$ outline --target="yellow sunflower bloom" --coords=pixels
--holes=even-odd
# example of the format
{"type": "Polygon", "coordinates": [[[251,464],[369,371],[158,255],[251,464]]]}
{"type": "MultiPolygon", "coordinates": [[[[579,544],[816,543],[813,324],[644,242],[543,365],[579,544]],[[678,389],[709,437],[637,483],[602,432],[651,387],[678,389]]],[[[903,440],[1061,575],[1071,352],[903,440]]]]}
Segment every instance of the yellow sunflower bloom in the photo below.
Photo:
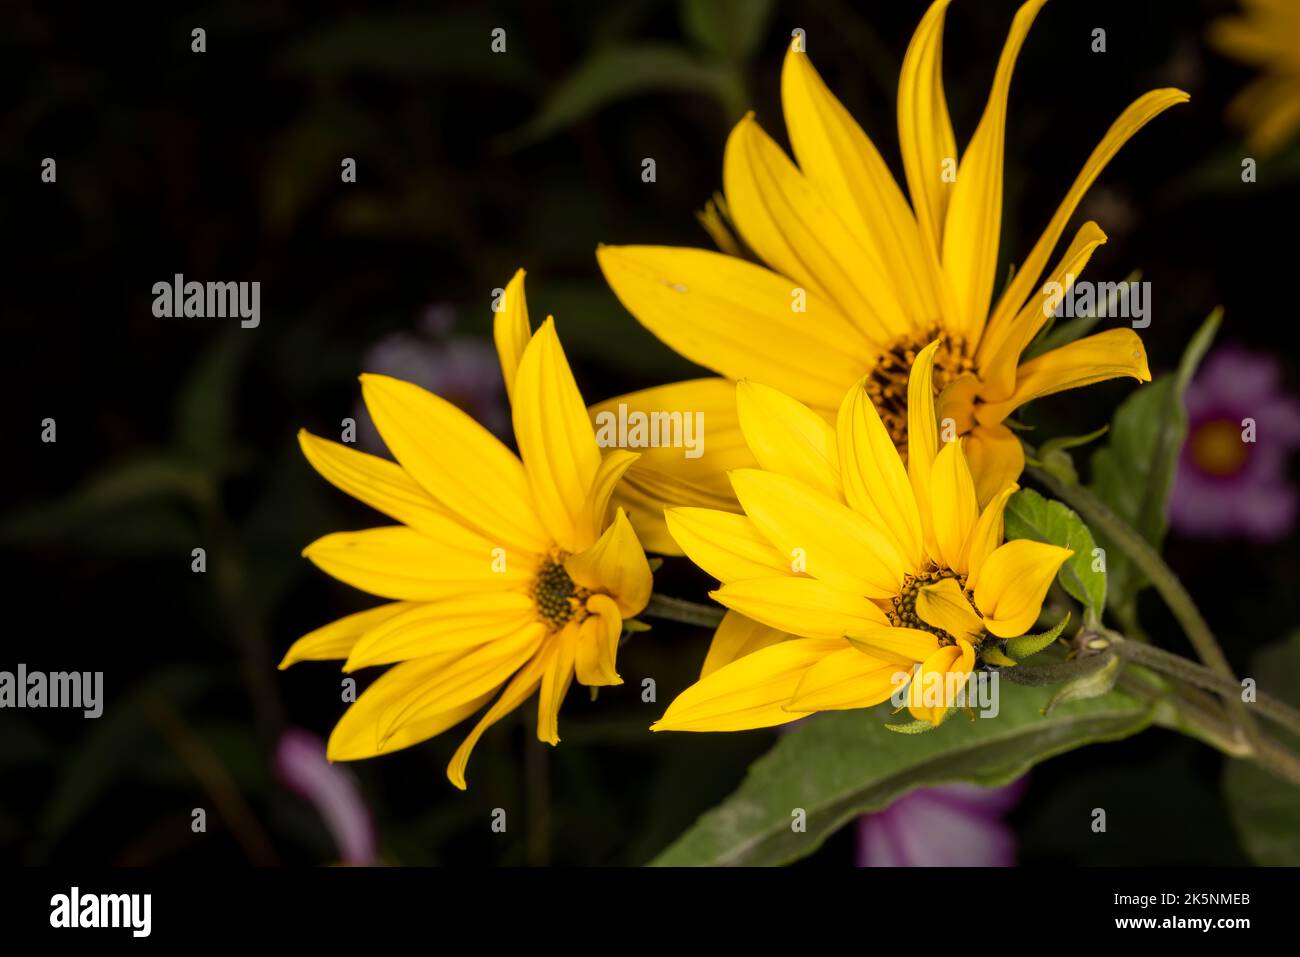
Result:
{"type": "Polygon", "coordinates": [[[737,386],[738,421],[760,468],[738,469],[729,476],[744,514],[693,507],[669,508],[666,525],[685,554],[722,583],[712,596],[730,610],[715,634],[701,679],[676,698],[652,730],[723,731],[778,725],[817,711],[869,707],[892,697],[910,673],[907,703],[913,717],[938,725],[985,652],[1001,651],[999,640],[1024,634],[1037,620],[1046,591],[1071,550],[1027,540],[1003,542],[1003,508],[1015,485],[1006,485],[981,510],[961,441],[941,442],[933,395],[934,366],[941,347],[937,341],[920,350],[908,383],[906,465],[870,397],[869,378],[860,379],[839,405],[834,427],[812,409],[767,386],[743,380],[737,386]]]}
{"type": "Polygon", "coordinates": [[[1250,148],[1265,157],[1289,142],[1300,126],[1300,0],[1244,0],[1240,15],[1219,20],[1210,26],[1209,40],[1219,51],[1241,62],[1259,68],[1262,75],[1241,91],[1228,107],[1229,119],[1247,130],[1250,148]]]}
{"type": "MultiPolygon", "coordinates": [[[[1160,112],[1189,98],[1176,88],[1149,91],[1126,109],[1092,152],[1045,229],[1000,295],[994,296],[1002,212],[1004,132],[1012,68],[1042,0],[1020,7],[998,64],[985,112],[959,161],[941,80],[941,36],[948,0],[937,0],[923,18],[904,58],[897,99],[900,142],[910,204],[869,137],[827,88],[804,52],[788,51],[780,80],[785,121],[797,164],[747,115],[730,134],[723,163],[725,201],[709,204],[702,221],[725,252],[676,247],[602,246],[596,254],[608,283],[627,309],[673,350],[731,380],[750,377],[793,395],[831,423],[845,390],[867,373],[867,389],[898,449],[905,450],[907,373],[922,345],[939,339],[933,375],[942,417],[951,419],[974,471],[981,505],[1023,470],[1023,449],[1004,421],[1017,407],[1037,397],[1119,376],[1151,379],[1142,342],[1130,328],[1107,330],[1021,364],[1020,355],[1046,322],[1049,286],[1038,281],[1084,193],[1124,143],[1160,112]],[[763,265],[735,255],[740,245],[727,233],[726,220],[763,265]]],[[[730,498],[722,471],[735,466],[737,431],[722,399],[727,381],[698,380],[635,396],[644,407],[708,409],[709,445],[725,454],[691,462],[666,454],[646,457],[629,475],[625,493],[644,537],[657,549],[664,537],[650,526],[657,506],[688,503],[723,508],[730,498]]],[[[1047,277],[1067,291],[1105,235],[1095,222],[1083,224],[1047,277]]]]}
{"type": "Polygon", "coordinates": [[[341,619],[298,640],[280,666],[307,659],[344,659],[343,671],[391,664],[346,711],[328,740],[330,760],[358,760],[408,747],[454,726],[495,699],[456,752],[446,771],[453,784],[464,790],[466,761],[482,733],[539,690],[537,731],[540,741],[558,744],[557,712],[573,678],[588,686],[620,684],[614,661],[624,621],[644,609],[653,580],[645,554],[623,510],[610,514],[611,491],[638,455],[617,449],[603,456],[550,317],[533,335],[528,322],[521,269],[509,284],[496,328],[519,457],[456,406],[414,385],[376,374],[361,376],[364,401],[396,463],[302,432],[299,440],[309,462],[332,484],[401,524],[328,535],[309,545],[303,554],[327,574],[391,603],[341,619]]]}

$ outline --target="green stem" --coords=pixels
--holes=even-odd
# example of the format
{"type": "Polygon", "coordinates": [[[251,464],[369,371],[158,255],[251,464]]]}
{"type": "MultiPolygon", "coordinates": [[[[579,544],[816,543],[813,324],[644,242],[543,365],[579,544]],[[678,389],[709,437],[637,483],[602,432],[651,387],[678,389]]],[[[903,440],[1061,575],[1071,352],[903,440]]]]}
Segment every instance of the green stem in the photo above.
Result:
{"type": "Polygon", "coordinates": [[[649,616],[702,627],[716,627],[722,620],[724,610],[715,606],[704,605],[655,593],[654,592],[642,614],[649,616]]]}

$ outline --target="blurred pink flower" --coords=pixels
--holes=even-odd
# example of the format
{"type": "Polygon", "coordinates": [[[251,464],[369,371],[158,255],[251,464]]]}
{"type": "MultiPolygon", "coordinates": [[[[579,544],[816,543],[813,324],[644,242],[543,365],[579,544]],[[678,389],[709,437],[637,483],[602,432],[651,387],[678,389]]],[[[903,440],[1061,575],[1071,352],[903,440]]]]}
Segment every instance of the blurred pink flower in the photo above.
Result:
{"type": "Polygon", "coordinates": [[[345,768],[327,761],[325,741],[310,732],[297,728],[290,728],[281,735],[274,756],[274,766],[277,777],[292,791],[312,804],[330,832],[338,849],[341,863],[353,866],[371,866],[377,863],[376,842],[373,824],[369,810],[359,792],[353,777],[345,768]]]}
{"type": "Polygon", "coordinates": [[[1300,445],[1300,401],[1280,388],[1281,369],[1274,357],[1229,345],[1213,352],[1186,391],[1189,431],[1180,456],[1168,514],[1172,526],[1184,535],[1202,537],[1242,536],[1259,542],[1284,538],[1295,523],[1298,496],[1287,472],[1289,454],[1300,445]]]}
{"type": "Polygon", "coordinates": [[[966,866],[1009,867],[1015,865],[1015,840],[1013,832],[1002,820],[1024,794],[1026,779],[1022,778],[1004,787],[991,789],[968,784],[955,784],[922,789],[903,796],[881,811],[861,816],[858,821],[856,864],[863,867],[966,866]]]}

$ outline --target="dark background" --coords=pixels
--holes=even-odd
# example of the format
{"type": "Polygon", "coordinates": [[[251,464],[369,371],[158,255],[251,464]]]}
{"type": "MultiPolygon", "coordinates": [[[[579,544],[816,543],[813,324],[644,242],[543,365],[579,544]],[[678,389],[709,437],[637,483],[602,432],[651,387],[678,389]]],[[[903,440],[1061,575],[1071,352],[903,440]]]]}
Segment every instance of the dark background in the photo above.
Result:
{"type": "MultiPolygon", "coordinates": [[[[335,852],[314,811],[275,782],[268,755],[286,724],[327,735],[342,708],[332,664],[273,667],[299,634],[374,602],[314,570],[298,553],[319,534],[380,523],[313,473],[296,448],[298,427],[330,435],[354,409],[365,354],[383,336],[416,330],[431,307],[455,322],[442,336],[486,339],[492,291],[524,265],[534,323],[553,312],[587,400],[685,377],[696,371],[645,332],[605,288],[592,254],[597,242],[710,245],[693,214],[719,185],[725,135],[746,104],[782,143],[778,71],[791,28],[802,26],[816,67],[899,172],[894,111],[898,66],[924,2],[780,1],[753,54],[727,60],[685,29],[674,2],[530,3],[206,5],[130,15],[115,7],[10,6],[0,40],[4,101],[0,122],[0,213],[5,243],[5,459],[0,536],[6,611],[0,669],[105,670],[106,715],[92,722],[58,712],[0,712],[0,860],[24,863],[327,863],[335,852]],[[261,281],[263,322],[155,319],[150,287],[179,271],[188,278],[261,281]],[[565,88],[574,69],[598,52],[647,41],[674,47],[721,81],[614,73],[565,88]],[[196,767],[217,763],[253,817],[254,850],[229,829],[196,767]],[[209,833],[190,833],[190,808],[209,807],[209,833]],[[207,548],[208,574],[190,573],[190,549],[207,548]],[[357,159],[358,183],[338,182],[343,156],[357,159]],[[490,31],[507,29],[508,53],[490,53],[490,31]],[[39,181],[44,156],[58,160],[57,184],[39,181]],[[189,51],[194,26],[207,29],[207,53],[189,51]],[[57,444],[39,441],[43,418],[57,420],[57,444]],[[656,158],[657,183],[641,182],[641,158],[656,158]]],[[[1193,98],[1141,131],[1106,171],[1084,208],[1111,236],[1088,267],[1091,278],[1118,280],[1137,267],[1153,285],[1154,321],[1143,334],[1156,373],[1172,366],[1197,323],[1218,303],[1228,310],[1221,339],[1284,355],[1292,342],[1296,150],[1263,163],[1259,184],[1240,184],[1240,136],[1222,120],[1225,103],[1251,75],[1204,46],[1205,25],[1231,3],[1054,3],[1040,15],[1017,65],[1009,112],[1003,265],[1023,257],[1104,129],[1134,97],[1156,86],[1181,85],[1193,98]],[[1090,53],[1092,28],[1107,29],[1108,53],[1090,53]]],[[[774,735],[648,735],[646,726],[697,673],[708,635],[660,624],[620,653],[625,686],[566,701],[557,750],[537,745],[521,712],[490,731],[473,756],[467,795],[449,786],[442,770],[464,731],[353,768],[377,820],[384,858],[399,863],[641,864],[732,788],[774,735]],[[498,805],[520,810],[528,825],[493,835],[488,815],[498,805]],[[660,704],[639,702],[640,677],[657,679],[660,704]]],[[[1085,749],[1039,767],[1013,819],[1028,863],[1231,863],[1245,861],[1217,796],[1219,757],[1168,732],[1152,731],[1123,744],[1085,749]],[[1087,814],[1104,803],[1110,831],[1093,835],[1087,814]]],[[[1237,665],[1300,621],[1298,545],[1199,544],[1172,538],[1168,552],[1237,665]]],[[[946,85],[959,145],[974,130],[1015,3],[966,1],[950,9],[944,53],[946,85]]],[[[1048,434],[1096,429],[1132,386],[1117,382],[1039,403],[1025,418],[1048,434]]],[[[671,560],[657,584],[671,595],[702,596],[704,576],[671,560]]],[[[1148,632],[1186,652],[1156,600],[1142,605],[1148,632]]],[[[849,863],[853,844],[841,833],[812,862],[849,863]]],[[[475,401],[501,403],[497,379],[485,378],[475,401]]]]}

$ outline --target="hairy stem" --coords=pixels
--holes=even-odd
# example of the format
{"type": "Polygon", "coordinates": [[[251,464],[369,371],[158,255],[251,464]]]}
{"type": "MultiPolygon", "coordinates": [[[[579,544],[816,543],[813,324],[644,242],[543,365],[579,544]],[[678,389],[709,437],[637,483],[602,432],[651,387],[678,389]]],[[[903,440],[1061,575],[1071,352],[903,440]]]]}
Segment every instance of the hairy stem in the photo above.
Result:
{"type": "Polygon", "coordinates": [[[702,627],[715,627],[721,622],[724,612],[722,608],[697,603],[654,593],[642,614],[649,616],[702,627]]]}

